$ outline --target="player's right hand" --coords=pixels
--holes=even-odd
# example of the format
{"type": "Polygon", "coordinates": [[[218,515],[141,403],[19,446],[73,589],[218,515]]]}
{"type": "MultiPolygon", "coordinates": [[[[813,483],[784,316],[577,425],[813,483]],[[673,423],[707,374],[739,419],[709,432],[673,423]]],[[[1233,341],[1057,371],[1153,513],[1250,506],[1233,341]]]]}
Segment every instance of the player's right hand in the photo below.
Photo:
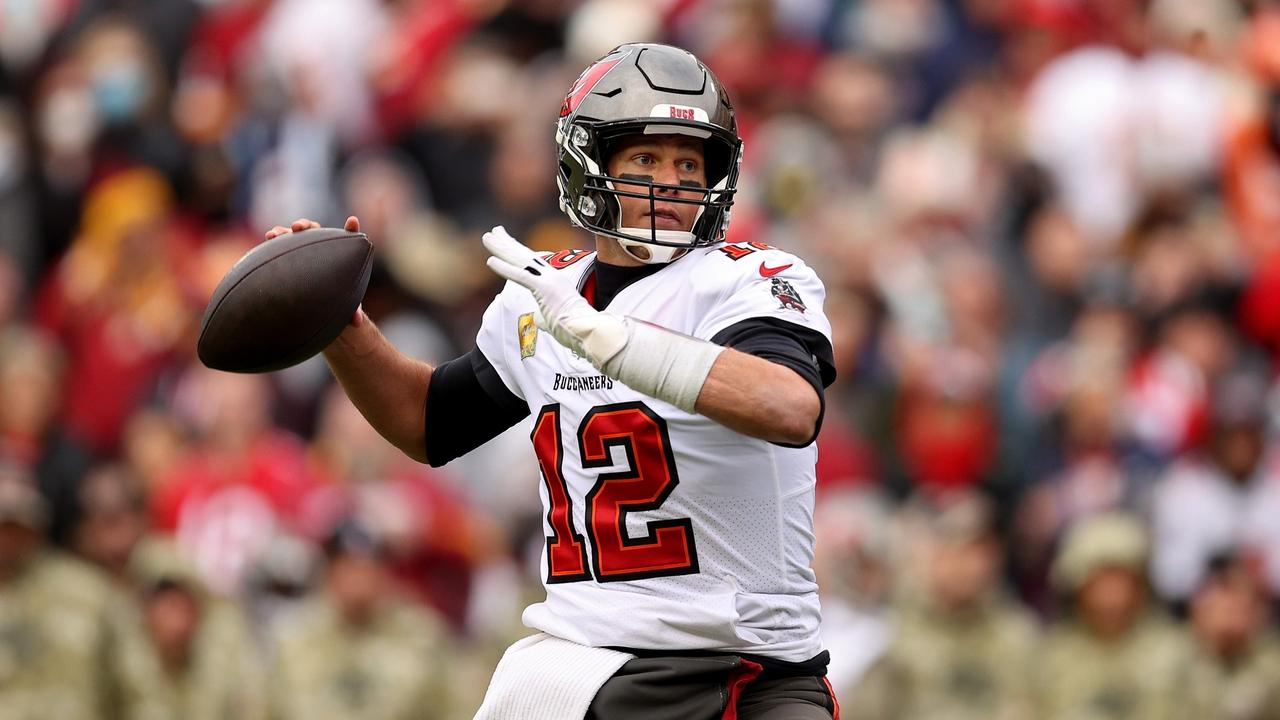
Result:
{"type": "Polygon", "coordinates": [[[501,225],[483,235],[483,244],[492,255],[486,263],[497,274],[530,289],[539,306],[537,325],[552,334],[556,340],[600,369],[625,346],[629,338],[629,330],[621,317],[595,310],[579,293],[574,279],[553,269],[537,254],[508,234],[501,225]]]}

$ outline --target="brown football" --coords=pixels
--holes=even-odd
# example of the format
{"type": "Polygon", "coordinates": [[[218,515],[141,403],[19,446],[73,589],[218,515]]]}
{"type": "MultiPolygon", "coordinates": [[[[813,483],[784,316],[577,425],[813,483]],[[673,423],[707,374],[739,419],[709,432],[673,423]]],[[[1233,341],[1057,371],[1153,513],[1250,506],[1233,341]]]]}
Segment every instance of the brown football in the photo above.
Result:
{"type": "Polygon", "coordinates": [[[225,275],[213,293],[203,315],[197,348],[199,358],[209,368],[240,373],[263,373],[286,368],[314,356],[342,332],[362,300],[370,278],[374,247],[363,233],[331,228],[318,228],[283,235],[264,242],[246,253],[225,275]]]}

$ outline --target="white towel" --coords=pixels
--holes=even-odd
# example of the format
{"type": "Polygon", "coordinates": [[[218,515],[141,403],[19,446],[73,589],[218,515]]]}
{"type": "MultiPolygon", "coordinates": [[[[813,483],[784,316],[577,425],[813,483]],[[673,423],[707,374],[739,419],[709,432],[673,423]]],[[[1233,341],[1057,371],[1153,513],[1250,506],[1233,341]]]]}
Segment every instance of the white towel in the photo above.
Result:
{"type": "Polygon", "coordinates": [[[539,633],[516,642],[507,649],[495,670],[482,705],[473,720],[582,720],[598,690],[621,666],[635,656],[624,652],[585,646],[545,634],[539,633]]]}

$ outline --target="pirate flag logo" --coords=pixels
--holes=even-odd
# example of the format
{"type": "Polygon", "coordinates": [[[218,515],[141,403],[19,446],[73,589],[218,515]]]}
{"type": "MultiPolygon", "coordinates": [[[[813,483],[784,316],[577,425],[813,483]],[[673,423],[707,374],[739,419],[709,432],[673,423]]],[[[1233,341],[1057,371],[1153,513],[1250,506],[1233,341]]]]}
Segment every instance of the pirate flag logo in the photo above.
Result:
{"type": "Polygon", "coordinates": [[[790,283],[780,278],[775,277],[771,279],[771,293],[780,303],[781,309],[791,309],[803,313],[807,310],[798,293],[790,283]]]}

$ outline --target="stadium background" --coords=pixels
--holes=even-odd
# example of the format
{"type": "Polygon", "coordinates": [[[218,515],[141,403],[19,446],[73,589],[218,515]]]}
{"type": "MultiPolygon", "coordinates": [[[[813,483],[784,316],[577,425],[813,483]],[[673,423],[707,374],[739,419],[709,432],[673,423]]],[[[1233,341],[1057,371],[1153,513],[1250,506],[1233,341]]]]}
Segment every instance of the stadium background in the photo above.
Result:
{"type": "MultiPolygon", "coordinates": [[[[544,250],[590,243],[555,208],[553,121],[564,91],[587,63],[621,41],[662,40],[692,49],[722,77],[736,103],[747,155],[729,239],[772,243],[804,256],[825,279],[840,377],[826,395],[816,521],[833,680],[851,717],[979,717],[1161,717],[1229,701],[1231,635],[1212,614],[1232,601],[1253,657],[1270,658],[1268,607],[1280,592],[1280,385],[1280,13],[1260,0],[782,0],[5,0],[0,17],[0,708],[63,702],[57,717],[164,717],[359,717],[470,717],[501,648],[520,633],[519,609],[537,595],[538,479],[523,425],[440,471],[407,462],[367,427],[317,360],[268,377],[208,372],[193,357],[202,303],[224,271],[272,225],[307,216],[332,226],[357,213],[380,253],[365,308],[400,349],[435,363],[470,349],[481,313],[499,284],[484,266],[479,234],[496,223],[544,250]],[[1093,580],[1118,574],[1151,582],[1142,620],[1110,634],[1080,599],[1093,580]],[[1158,625],[1158,641],[1127,648],[1111,678],[1072,677],[1069,669],[1092,665],[1090,633],[1116,641],[1158,625]],[[91,661],[40,630],[101,622],[120,637],[91,661]],[[62,562],[52,602],[30,602],[21,567],[62,562]],[[30,543],[29,531],[100,568],[92,573],[30,543]],[[1176,698],[1198,693],[1156,712],[1143,693],[1176,698]]],[[[1280,663],[1258,661],[1261,687],[1280,687],[1280,663]]]]}

